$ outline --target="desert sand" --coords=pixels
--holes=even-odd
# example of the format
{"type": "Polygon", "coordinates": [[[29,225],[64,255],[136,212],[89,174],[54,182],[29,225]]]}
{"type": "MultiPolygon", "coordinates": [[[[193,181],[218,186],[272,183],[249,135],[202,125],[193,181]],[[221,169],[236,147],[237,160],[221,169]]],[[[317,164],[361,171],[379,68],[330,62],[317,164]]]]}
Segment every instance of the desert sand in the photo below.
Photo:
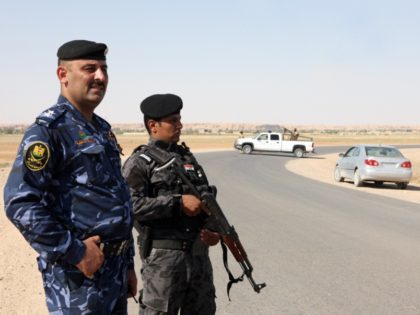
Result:
{"type": "Polygon", "coordinates": [[[1,191],[0,206],[2,210],[0,212],[0,267],[0,314],[17,315],[25,314],[29,315],[48,314],[45,302],[41,276],[37,268],[36,258],[38,255],[26,242],[19,232],[10,222],[6,217],[4,211],[3,190],[5,182],[10,171],[10,168],[0,168],[0,181],[1,191]]]}

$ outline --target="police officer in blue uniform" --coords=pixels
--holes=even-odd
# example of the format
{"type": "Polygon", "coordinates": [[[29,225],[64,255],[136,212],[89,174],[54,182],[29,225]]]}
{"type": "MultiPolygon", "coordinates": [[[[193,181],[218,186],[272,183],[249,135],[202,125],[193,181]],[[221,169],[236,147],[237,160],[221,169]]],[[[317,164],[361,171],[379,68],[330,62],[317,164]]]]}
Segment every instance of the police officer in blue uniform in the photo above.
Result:
{"type": "Polygon", "coordinates": [[[141,272],[143,283],[140,307],[140,315],[177,315],[179,311],[181,315],[214,315],[216,310],[212,268],[208,253],[208,246],[218,244],[219,236],[207,223],[204,204],[182,182],[173,168],[163,162],[176,158],[195,187],[202,192],[210,190],[215,191],[209,184],[203,169],[186,146],[178,144],[182,127],[180,112],[183,105],[181,98],[172,94],[156,94],[145,99],[141,104],[145,125],[151,137],[148,145],[139,146],[124,164],[123,171],[131,190],[135,220],[135,226],[139,231],[139,245],[142,262],[141,272]]]}
{"type": "Polygon", "coordinates": [[[137,281],[134,270],[133,256],[134,252],[132,236],[133,217],[129,191],[121,172],[120,149],[108,123],[93,112],[105,95],[108,82],[106,56],[107,48],[105,44],[82,40],[74,40],[64,44],[57,50],[58,62],[57,74],[61,87],[61,93],[56,104],[41,113],[27,130],[20,145],[18,153],[4,190],[5,209],[8,217],[34,249],[39,253],[38,265],[42,275],[48,309],[51,314],[127,314],[127,297],[136,294],[137,281]]]}

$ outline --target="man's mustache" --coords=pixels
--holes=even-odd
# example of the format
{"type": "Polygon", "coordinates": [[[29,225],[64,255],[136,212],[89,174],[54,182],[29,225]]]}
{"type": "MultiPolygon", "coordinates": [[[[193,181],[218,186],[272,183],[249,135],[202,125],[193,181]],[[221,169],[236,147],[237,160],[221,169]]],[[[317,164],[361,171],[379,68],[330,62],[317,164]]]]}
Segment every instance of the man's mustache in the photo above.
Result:
{"type": "Polygon", "coordinates": [[[106,88],[105,84],[101,81],[96,81],[92,82],[89,86],[89,88],[97,88],[104,89],[106,88]]]}

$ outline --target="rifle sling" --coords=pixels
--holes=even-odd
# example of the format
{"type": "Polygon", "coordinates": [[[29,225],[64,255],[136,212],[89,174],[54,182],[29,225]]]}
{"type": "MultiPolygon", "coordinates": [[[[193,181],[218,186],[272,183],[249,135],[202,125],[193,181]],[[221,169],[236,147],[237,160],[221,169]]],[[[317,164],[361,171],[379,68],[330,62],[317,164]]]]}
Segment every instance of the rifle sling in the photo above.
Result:
{"type": "Polygon", "coordinates": [[[230,291],[230,290],[233,284],[238,282],[243,281],[243,280],[245,273],[245,271],[240,277],[236,278],[234,277],[230,270],[228,266],[228,262],[227,247],[224,242],[222,238],[220,241],[223,253],[223,261],[224,265],[229,277],[229,281],[227,285],[227,294],[230,302],[231,300],[229,295],[230,291]]]}

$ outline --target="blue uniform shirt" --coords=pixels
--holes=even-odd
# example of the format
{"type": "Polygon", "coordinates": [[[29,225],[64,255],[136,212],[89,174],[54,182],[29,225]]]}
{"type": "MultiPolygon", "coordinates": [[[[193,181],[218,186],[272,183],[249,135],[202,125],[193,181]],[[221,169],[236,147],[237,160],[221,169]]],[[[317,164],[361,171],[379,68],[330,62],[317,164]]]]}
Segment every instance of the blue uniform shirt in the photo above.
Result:
{"type": "MultiPolygon", "coordinates": [[[[131,234],[133,221],[130,195],[124,179],[121,174],[120,152],[115,138],[108,123],[94,113],[92,122],[88,122],[74,107],[68,100],[61,96],[56,104],[38,116],[35,123],[28,128],[23,138],[15,161],[4,190],[5,207],[7,216],[20,231],[33,248],[37,251],[45,262],[62,261],[71,264],[77,264],[83,257],[85,248],[82,241],[89,236],[99,235],[102,241],[132,240],[131,234]]],[[[132,256],[135,250],[131,249],[129,254],[132,266],[132,256]]]]}

